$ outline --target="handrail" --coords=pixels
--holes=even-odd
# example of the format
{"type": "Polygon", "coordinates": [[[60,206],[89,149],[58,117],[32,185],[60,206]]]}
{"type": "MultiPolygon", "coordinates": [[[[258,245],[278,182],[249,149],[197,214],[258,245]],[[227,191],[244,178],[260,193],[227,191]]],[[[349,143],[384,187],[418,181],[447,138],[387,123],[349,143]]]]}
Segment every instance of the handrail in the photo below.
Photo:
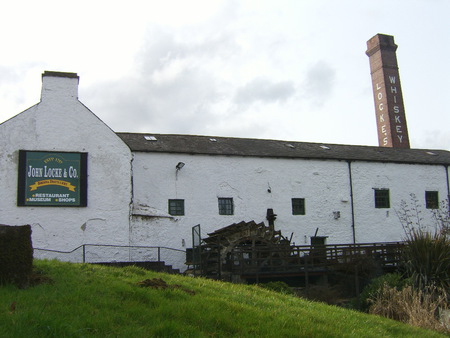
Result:
{"type": "Polygon", "coordinates": [[[117,248],[140,249],[157,249],[158,257],[158,261],[161,261],[161,249],[175,251],[185,253],[185,250],[167,247],[161,246],[131,246],[125,245],[103,244],[83,244],[70,251],[64,251],[51,249],[37,248],[33,248],[33,250],[37,250],[65,254],[70,254],[82,248],[83,250],[82,262],[85,263],[86,261],[86,247],[111,247],[117,248]]]}
{"type": "Polygon", "coordinates": [[[303,272],[307,274],[309,270],[313,271],[318,268],[326,268],[341,264],[352,264],[357,263],[359,258],[363,256],[369,256],[376,257],[382,266],[387,267],[395,267],[399,262],[399,253],[406,244],[405,242],[381,242],[377,243],[336,244],[322,245],[284,246],[259,246],[237,247],[230,251],[226,258],[221,262],[216,258],[220,271],[224,263],[227,266],[224,271],[242,275],[272,273],[270,272],[292,271],[303,272]]]}
{"type": "Polygon", "coordinates": [[[165,249],[182,252],[185,252],[185,250],[167,247],[161,246],[132,246],[122,245],[96,244],[83,244],[70,251],[62,251],[50,249],[38,248],[32,248],[38,250],[55,252],[62,253],[72,253],[80,248],[85,246],[104,247],[111,247],[132,248],[148,248],[152,249],[157,248],[165,249]]]}

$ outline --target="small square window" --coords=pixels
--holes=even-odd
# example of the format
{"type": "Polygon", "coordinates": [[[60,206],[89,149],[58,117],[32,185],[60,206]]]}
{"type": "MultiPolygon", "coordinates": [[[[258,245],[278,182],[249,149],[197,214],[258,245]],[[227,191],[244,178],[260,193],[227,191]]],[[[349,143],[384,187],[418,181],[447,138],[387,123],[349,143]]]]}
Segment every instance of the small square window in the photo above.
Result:
{"type": "Polygon", "coordinates": [[[305,215],[305,199],[303,198],[292,198],[292,214],[295,215],[305,215]]]}
{"type": "Polygon", "coordinates": [[[439,207],[439,202],[438,191],[426,191],[425,194],[426,208],[429,209],[438,209],[439,207]]]}
{"type": "Polygon", "coordinates": [[[182,199],[169,199],[168,204],[169,214],[175,216],[181,216],[185,214],[184,205],[184,200],[182,199]]]}
{"type": "Polygon", "coordinates": [[[233,215],[234,213],[234,211],[233,198],[218,198],[219,215],[233,215]]]}
{"type": "Polygon", "coordinates": [[[375,199],[375,208],[390,208],[390,200],[389,189],[374,189],[375,199]]]}

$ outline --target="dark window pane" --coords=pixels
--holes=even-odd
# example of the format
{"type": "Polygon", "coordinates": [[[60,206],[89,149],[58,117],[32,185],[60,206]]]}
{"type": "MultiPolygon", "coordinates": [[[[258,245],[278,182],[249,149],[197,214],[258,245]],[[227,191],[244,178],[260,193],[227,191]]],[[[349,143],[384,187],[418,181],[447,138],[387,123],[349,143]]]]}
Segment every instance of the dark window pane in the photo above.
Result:
{"type": "Polygon", "coordinates": [[[427,191],[425,192],[426,208],[429,209],[438,209],[439,207],[439,202],[438,191],[427,191]]]}
{"type": "Polygon", "coordinates": [[[218,200],[219,214],[222,215],[232,215],[234,214],[233,199],[234,198],[219,198],[218,200]]]}
{"type": "Polygon", "coordinates": [[[389,189],[375,189],[375,208],[390,208],[390,204],[389,189]]]}
{"type": "Polygon", "coordinates": [[[178,216],[184,215],[184,200],[182,199],[170,199],[168,203],[169,214],[171,215],[178,216]]]}
{"type": "Polygon", "coordinates": [[[305,199],[303,198],[292,198],[292,214],[295,215],[305,215],[305,199]]]}

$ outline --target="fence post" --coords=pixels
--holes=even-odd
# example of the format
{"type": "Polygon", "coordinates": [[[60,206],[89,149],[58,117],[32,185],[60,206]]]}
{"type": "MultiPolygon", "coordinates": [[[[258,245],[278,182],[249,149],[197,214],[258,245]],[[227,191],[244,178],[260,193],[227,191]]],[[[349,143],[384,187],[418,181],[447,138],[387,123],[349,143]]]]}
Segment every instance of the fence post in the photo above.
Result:
{"type": "Polygon", "coordinates": [[[308,261],[309,257],[308,255],[304,255],[304,263],[305,279],[305,283],[306,293],[308,296],[309,292],[309,282],[308,261]]]}
{"type": "Polygon", "coordinates": [[[83,245],[83,263],[87,262],[86,261],[86,250],[85,249],[86,245],[84,243],[83,245]]]}
{"type": "Polygon", "coordinates": [[[355,277],[354,275],[355,281],[355,292],[357,299],[357,308],[360,309],[360,294],[359,277],[358,268],[359,264],[355,264],[355,277]]]}
{"type": "Polygon", "coordinates": [[[158,262],[162,261],[161,260],[161,256],[160,253],[161,247],[158,247],[158,262]]]}

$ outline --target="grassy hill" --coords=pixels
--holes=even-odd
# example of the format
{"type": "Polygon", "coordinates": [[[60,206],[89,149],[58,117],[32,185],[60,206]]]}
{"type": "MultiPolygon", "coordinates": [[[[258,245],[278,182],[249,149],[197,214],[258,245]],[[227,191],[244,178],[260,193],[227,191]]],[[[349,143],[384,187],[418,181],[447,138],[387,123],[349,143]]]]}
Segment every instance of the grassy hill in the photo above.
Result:
{"type": "Polygon", "coordinates": [[[411,327],[394,321],[273,292],[255,286],[237,285],[198,278],[193,278],[146,271],[135,267],[115,268],[83,264],[62,263],[55,261],[35,261],[38,285],[22,290],[12,286],[0,286],[0,337],[211,337],[381,337],[391,336],[432,337],[441,335],[434,332],[411,327]]]}

